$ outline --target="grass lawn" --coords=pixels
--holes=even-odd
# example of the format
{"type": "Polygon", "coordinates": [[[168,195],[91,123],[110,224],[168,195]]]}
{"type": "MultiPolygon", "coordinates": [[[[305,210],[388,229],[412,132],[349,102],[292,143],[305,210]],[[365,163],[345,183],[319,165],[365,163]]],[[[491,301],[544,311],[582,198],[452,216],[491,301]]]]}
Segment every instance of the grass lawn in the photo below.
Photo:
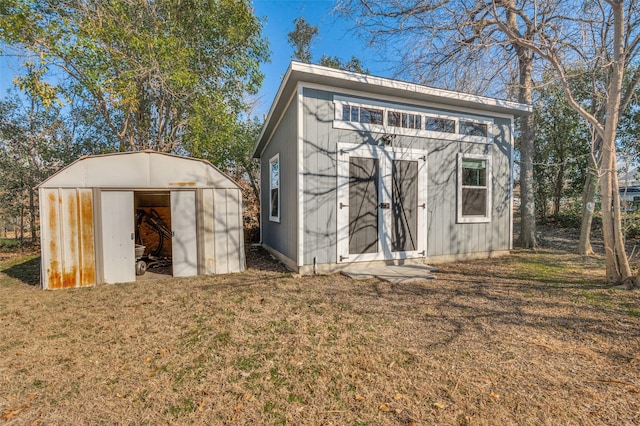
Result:
{"type": "Polygon", "coordinates": [[[155,424],[437,425],[613,425],[640,424],[640,293],[603,287],[602,258],[584,258],[556,249],[516,251],[507,258],[443,265],[435,280],[396,286],[376,279],[356,282],[340,275],[299,277],[283,271],[267,258],[253,252],[249,269],[242,274],[142,282],[64,291],[41,291],[38,287],[38,258],[14,257],[0,261],[0,386],[0,424],[155,424]]]}

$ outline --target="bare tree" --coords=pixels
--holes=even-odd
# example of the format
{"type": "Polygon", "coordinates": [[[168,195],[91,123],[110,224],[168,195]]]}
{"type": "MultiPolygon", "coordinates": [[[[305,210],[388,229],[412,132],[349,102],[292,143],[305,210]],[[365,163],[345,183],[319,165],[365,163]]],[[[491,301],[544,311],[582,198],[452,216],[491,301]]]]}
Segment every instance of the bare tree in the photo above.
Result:
{"type": "MultiPolygon", "coordinates": [[[[523,8],[519,9],[514,0],[504,0],[500,2],[480,1],[469,3],[458,0],[446,0],[431,2],[418,2],[399,0],[342,0],[339,11],[355,20],[356,27],[370,37],[372,44],[383,44],[387,50],[402,52],[398,72],[422,83],[439,85],[451,89],[494,95],[515,95],[519,102],[531,104],[533,100],[535,54],[531,49],[512,42],[505,34],[503,26],[523,39],[532,41],[537,33],[543,29],[537,19],[520,19],[534,12],[523,8]]],[[[535,206],[533,186],[534,116],[530,115],[520,120],[519,148],[520,152],[521,228],[519,240],[521,247],[532,248],[536,246],[535,223],[535,206]]],[[[535,12],[545,14],[554,6],[550,3],[547,7],[535,12]]]]}
{"type": "MultiPolygon", "coordinates": [[[[513,44],[532,51],[548,64],[561,84],[568,102],[593,128],[596,135],[595,141],[601,140],[600,154],[596,160],[600,187],[607,281],[613,283],[624,281],[632,276],[624,245],[617,170],[616,134],[622,107],[626,106],[625,80],[627,93],[632,93],[640,80],[640,71],[632,67],[640,42],[640,10],[636,1],[608,0],[597,0],[569,5],[573,8],[542,17],[547,21],[542,23],[544,29],[532,39],[525,38],[500,21],[500,27],[513,44]],[[600,88],[605,96],[602,115],[593,114],[580,102],[571,83],[576,77],[566,65],[577,58],[587,64],[602,63],[606,86],[600,88]],[[576,18],[576,6],[579,13],[576,18]]],[[[537,1],[530,1],[530,6],[534,11],[541,3],[537,1]]],[[[494,5],[494,14],[499,15],[498,5],[494,5]]]]}

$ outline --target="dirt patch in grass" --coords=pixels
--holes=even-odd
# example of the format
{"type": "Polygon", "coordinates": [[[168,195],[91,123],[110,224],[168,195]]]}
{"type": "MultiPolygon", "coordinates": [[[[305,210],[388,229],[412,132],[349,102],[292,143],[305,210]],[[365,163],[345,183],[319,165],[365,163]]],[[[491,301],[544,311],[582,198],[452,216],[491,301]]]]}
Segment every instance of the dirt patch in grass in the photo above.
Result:
{"type": "Polygon", "coordinates": [[[0,276],[0,420],[12,424],[116,424],[303,424],[308,425],[449,424],[453,425],[538,424],[615,425],[640,423],[640,293],[604,287],[601,257],[582,258],[548,246],[535,252],[517,251],[506,258],[442,265],[437,280],[395,285],[377,280],[356,281],[340,276],[294,277],[260,249],[248,250],[249,269],[242,274],[152,281],[63,291],[42,291],[6,274],[0,276]]]}

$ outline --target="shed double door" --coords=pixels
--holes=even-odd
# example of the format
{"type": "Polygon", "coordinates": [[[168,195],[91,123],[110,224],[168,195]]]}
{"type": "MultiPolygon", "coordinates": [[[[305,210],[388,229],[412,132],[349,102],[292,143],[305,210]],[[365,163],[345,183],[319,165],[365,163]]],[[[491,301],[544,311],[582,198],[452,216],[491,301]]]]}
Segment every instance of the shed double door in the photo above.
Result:
{"type": "Polygon", "coordinates": [[[342,150],[339,161],[338,214],[338,262],[397,259],[425,256],[426,224],[426,153],[413,150],[394,150],[372,146],[349,150],[342,150]]]}
{"type": "MultiPolygon", "coordinates": [[[[134,191],[101,191],[101,198],[102,270],[104,283],[113,283],[132,282],[136,280],[135,269],[135,256],[134,191]]],[[[174,276],[197,276],[197,256],[196,202],[195,191],[171,191],[172,267],[174,276]]]]}

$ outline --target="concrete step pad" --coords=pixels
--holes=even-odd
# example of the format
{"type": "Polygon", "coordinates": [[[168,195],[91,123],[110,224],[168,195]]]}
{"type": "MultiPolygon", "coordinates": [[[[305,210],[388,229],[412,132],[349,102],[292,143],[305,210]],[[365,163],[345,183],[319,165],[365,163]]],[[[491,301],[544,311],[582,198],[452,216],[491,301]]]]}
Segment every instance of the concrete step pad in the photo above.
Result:
{"type": "Polygon", "coordinates": [[[348,266],[341,271],[344,275],[357,280],[376,278],[396,284],[425,280],[435,279],[437,277],[432,273],[439,271],[435,268],[427,265],[371,265],[354,263],[348,266]]]}

